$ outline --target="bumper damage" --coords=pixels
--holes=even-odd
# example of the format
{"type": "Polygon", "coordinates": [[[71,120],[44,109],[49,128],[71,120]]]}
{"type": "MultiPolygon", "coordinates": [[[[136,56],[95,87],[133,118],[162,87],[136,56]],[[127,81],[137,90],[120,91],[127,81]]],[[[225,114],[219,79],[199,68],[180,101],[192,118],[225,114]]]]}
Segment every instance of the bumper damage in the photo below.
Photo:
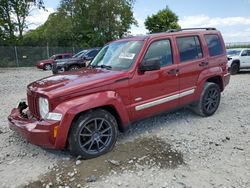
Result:
{"type": "MultiPolygon", "coordinates": [[[[10,129],[16,132],[24,138],[29,142],[33,144],[41,146],[47,148],[58,149],[55,144],[56,142],[56,138],[55,131],[58,127],[60,123],[60,121],[40,120],[34,118],[29,115],[29,111],[26,112],[28,113],[23,113],[21,109],[19,108],[14,108],[11,112],[11,113],[8,117],[9,125],[10,129]]],[[[20,108],[20,103],[19,106],[20,108]]]]}

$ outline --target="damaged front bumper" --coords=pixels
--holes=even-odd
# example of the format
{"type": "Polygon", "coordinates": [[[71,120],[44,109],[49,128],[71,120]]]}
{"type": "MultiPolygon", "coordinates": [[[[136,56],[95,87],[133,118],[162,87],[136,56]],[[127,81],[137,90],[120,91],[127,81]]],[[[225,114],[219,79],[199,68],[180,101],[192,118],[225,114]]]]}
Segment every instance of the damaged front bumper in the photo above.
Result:
{"type": "Polygon", "coordinates": [[[19,134],[31,143],[37,145],[48,148],[51,148],[56,149],[55,143],[56,141],[56,137],[57,129],[60,123],[60,121],[48,120],[39,120],[35,118],[30,115],[29,110],[26,111],[28,112],[23,112],[24,105],[23,101],[21,105],[21,103],[19,103],[18,108],[14,108],[11,112],[11,113],[8,117],[9,125],[10,129],[18,133],[19,134]]]}

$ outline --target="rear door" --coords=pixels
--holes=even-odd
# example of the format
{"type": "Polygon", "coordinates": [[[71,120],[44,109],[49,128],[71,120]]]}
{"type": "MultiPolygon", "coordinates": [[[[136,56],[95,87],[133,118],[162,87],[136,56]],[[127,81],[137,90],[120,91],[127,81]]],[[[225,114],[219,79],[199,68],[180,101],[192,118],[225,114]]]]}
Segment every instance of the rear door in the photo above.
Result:
{"type": "Polygon", "coordinates": [[[196,87],[199,75],[205,68],[209,66],[208,60],[204,52],[201,40],[201,36],[197,35],[192,35],[194,36],[187,35],[189,36],[179,36],[175,38],[177,51],[178,51],[179,68],[180,94],[180,104],[184,105],[194,100],[194,94],[196,87]]]}
{"type": "Polygon", "coordinates": [[[179,83],[177,70],[178,66],[174,61],[173,49],[171,44],[172,42],[170,36],[169,38],[159,39],[154,40],[149,43],[147,50],[142,59],[140,63],[144,63],[146,60],[155,59],[159,59],[161,64],[161,69],[153,71],[147,71],[143,73],[136,71],[135,75],[130,80],[130,86],[131,104],[130,108],[131,118],[132,121],[144,118],[163,111],[167,109],[172,108],[178,106],[178,97],[179,83]]]}

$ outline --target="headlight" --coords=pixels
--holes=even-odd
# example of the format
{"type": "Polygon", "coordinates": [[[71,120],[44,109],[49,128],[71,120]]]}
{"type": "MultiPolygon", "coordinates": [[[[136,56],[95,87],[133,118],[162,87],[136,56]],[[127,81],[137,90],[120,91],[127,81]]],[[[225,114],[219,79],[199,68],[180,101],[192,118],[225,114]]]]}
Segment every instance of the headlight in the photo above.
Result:
{"type": "Polygon", "coordinates": [[[40,97],[39,100],[39,109],[40,115],[42,118],[46,118],[45,117],[49,112],[49,104],[47,99],[45,98],[40,97]]]}

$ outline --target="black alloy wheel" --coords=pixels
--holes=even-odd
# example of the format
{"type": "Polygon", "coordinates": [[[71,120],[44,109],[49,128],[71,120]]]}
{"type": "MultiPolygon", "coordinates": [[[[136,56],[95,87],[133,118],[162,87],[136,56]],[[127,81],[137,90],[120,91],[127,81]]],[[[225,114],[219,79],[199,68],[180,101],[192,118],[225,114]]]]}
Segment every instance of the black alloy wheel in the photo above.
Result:
{"type": "Polygon", "coordinates": [[[220,102],[221,94],[220,88],[218,84],[209,82],[204,83],[204,87],[200,97],[200,99],[199,101],[195,103],[190,105],[190,108],[196,113],[201,116],[205,117],[213,115],[217,110],[219,106],[220,102]]]}
{"type": "Polygon", "coordinates": [[[77,156],[81,155],[85,159],[93,158],[101,155],[111,150],[114,146],[116,141],[117,135],[117,123],[115,118],[108,111],[101,109],[91,111],[79,117],[77,121],[74,123],[69,136],[69,147],[71,154],[77,156]]]}

